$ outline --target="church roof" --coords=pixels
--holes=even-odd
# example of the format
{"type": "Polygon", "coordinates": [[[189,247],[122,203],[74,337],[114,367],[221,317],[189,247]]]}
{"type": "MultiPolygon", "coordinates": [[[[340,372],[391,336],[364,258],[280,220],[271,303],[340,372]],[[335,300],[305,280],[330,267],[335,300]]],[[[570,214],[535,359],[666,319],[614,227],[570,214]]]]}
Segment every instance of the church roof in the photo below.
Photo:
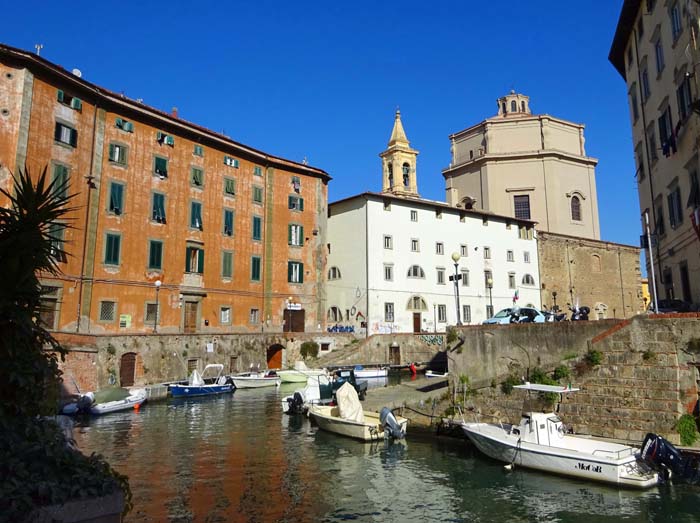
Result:
{"type": "Polygon", "coordinates": [[[399,144],[408,146],[409,142],[404,130],[401,120],[400,110],[398,108],[396,111],[394,124],[388,147],[399,144]]]}

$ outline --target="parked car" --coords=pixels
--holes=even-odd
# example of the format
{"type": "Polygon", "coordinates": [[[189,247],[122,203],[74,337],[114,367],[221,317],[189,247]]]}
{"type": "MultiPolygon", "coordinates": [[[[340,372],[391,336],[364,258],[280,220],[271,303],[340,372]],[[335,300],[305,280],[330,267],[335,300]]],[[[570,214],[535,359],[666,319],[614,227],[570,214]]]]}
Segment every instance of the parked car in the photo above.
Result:
{"type": "MultiPolygon", "coordinates": [[[[663,299],[658,301],[658,313],[690,312],[691,312],[693,308],[691,304],[681,300],[675,299],[663,299]]],[[[648,312],[654,313],[654,304],[652,300],[648,308],[648,312]]]]}
{"type": "Polygon", "coordinates": [[[518,307],[514,308],[507,308],[503,309],[494,315],[494,316],[483,321],[482,324],[499,324],[522,323],[532,322],[537,323],[544,323],[546,320],[546,316],[540,311],[531,307],[518,307]]]}

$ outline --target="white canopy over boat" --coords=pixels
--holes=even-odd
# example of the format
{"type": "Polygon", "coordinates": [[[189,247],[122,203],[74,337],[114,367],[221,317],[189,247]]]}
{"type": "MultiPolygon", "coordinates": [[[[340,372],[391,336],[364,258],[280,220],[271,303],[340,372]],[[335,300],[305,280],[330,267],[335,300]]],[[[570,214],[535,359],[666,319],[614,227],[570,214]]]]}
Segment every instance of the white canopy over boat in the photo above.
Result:
{"type": "Polygon", "coordinates": [[[365,419],[362,406],[356,391],[354,387],[350,383],[346,382],[336,391],[336,399],[339,411],[339,414],[341,418],[357,422],[358,423],[364,423],[365,419]]]}

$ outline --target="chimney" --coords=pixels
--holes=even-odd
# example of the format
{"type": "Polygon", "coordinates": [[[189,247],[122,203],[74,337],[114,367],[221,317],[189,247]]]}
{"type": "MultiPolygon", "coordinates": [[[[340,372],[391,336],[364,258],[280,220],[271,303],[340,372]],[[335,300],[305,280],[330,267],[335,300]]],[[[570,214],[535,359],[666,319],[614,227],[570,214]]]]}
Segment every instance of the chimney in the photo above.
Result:
{"type": "Polygon", "coordinates": [[[178,109],[177,107],[173,107],[171,111],[171,115],[175,118],[178,118],[178,109]]]}

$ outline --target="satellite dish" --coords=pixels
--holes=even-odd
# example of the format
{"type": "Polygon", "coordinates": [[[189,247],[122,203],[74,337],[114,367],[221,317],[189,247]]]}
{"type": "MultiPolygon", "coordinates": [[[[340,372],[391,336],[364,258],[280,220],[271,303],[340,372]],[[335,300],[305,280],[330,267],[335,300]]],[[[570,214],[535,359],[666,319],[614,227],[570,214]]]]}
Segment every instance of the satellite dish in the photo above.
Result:
{"type": "Polygon", "coordinates": [[[82,77],[82,73],[79,69],[75,68],[72,71],[72,75],[73,73],[76,77],[80,78],[82,77]]]}

